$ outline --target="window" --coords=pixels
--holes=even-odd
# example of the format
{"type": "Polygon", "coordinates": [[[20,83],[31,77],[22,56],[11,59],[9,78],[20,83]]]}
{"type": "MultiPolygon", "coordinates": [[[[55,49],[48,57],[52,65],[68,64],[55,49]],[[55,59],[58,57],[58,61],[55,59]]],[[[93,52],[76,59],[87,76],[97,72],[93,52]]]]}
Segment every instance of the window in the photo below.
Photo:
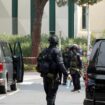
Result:
{"type": "Polygon", "coordinates": [[[82,29],[86,29],[86,6],[83,6],[82,9],[82,29]]]}

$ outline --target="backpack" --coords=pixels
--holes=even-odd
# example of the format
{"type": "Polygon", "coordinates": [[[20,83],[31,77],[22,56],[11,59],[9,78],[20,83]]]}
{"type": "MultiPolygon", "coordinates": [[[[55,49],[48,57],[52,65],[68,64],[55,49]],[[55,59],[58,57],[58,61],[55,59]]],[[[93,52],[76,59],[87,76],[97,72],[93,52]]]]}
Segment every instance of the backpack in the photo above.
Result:
{"type": "Polygon", "coordinates": [[[49,74],[50,67],[51,57],[52,59],[51,54],[48,48],[45,48],[39,55],[37,59],[37,64],[36,69],[40,74],[41,72],[41,75],[42,77],[46,75],[48,72],[49,74]]]}
{"type": "Polygon", "coordinates": [[[71,59],[71,65],[72,67],[76,67],[77,69],[78,63],[77,54],[73,53],[71,59]]]}
{"type": "Polygon", "coordinates": [[[81,68],[82,66],[82,62],[80,58],[80,55],[76,52],[77,53],[72,52],[71,57],[72,55],[71,59],[71,63],[70,66],[78,68],[81,68]]]}
{"type": "Polygon", "coordinates": [[[81,62],[80,57],[78,53],[77,52],[75,53],[76,52],[71,52],[71,57],[72,55],[70,65],[70,73],[73,74],[78,73],[76,72],[80,73],[81,72],[82,64],[82,60],[81,62]]]}

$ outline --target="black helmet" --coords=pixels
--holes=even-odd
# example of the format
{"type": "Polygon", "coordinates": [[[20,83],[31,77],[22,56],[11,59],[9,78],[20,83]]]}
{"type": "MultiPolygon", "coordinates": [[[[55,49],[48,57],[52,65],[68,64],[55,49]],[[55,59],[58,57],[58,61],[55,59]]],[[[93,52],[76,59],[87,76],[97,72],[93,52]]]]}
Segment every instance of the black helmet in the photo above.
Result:
{"type": "Polygon", "coordinates": [[[55,35],[51,35],[48,40],[51,44],[58,44],[58,40],[59,41],[57,36],[55,35]]]}

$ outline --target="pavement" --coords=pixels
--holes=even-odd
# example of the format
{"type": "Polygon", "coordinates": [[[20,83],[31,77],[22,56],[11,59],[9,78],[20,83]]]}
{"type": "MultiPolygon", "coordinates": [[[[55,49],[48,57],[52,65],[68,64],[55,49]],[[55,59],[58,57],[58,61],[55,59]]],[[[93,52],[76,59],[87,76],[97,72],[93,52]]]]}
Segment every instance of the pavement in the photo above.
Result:
{"type": "Polygon", "coordinates": [[[39,73],[35,72],[25,72],[24,75],[24,81],[29,80],[36,79],[40,79],[41,78],[39,73]]]}
{"type": "MultiPolygon", "coordinates": [[[[71,92],[71,91],[73,88],[73,84],[71,83],[70,87],[68,87],[64,85],[60,85],[57,93],[56,100],[56,105],[83,105],[83,101],[85,97],[85,88],[83,79],[81,77],[80,81],[81,79],[81,88],[80,92],[71,92]]],[[[40,100],[43,101],[39,103],[40,98],[39,100],[36,100],[39,102],[36,102],[40,104],[38,105],[46,105],[42,103],[44,102],[45,103],[46,103],[45,96],[45,94],[42,87],[43,87],[43,83],[42,79],[39,74],[40,73],[34,72],[26,72],[25,75],[24,79],[25,81],[21,84],[30,84],[28,85],[32,84],[36,84],[40,83],[41,87],[41,90],[39,89],[36,87],[39,91],[40,90],[40,92],[36,94],[38,98],[39,97],[41,96],[44,97],[40,100]],[[35,79],[35,81],[31,81],[33,80],[35,79]]]]}
{"type": "MultiPolygon", "coordinates": [[[[18,88],[17,91],[9,92],[8,93],[4,95],[5,94],[0,95],[0,105],[47,105],[46,102],[46,95],[44,91],[43,85],[43,81],[39,74],[40,73],[34,72],[25,72],[24,79],[23,83],[21,83],[17,84],[18,88]]],[[[85,96],[85,94],[84,82],[81,77],[81,87],[82,87],[80,91],[81,92],[71,92],[72,88],[73,88],[73,84],[69,85],[71,86],[69,87],[63,85],[60,85],[56,96],[56,100],[55,105],[83,105],[83,101],[85,96]]]]}

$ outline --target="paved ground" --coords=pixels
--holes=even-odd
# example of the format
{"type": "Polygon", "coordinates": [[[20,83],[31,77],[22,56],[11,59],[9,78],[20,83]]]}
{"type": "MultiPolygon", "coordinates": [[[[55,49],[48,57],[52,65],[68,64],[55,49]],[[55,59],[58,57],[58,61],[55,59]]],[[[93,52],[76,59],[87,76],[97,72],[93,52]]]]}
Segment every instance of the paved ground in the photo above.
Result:
{"type": "MultiPolygon", "coordinates": [[[[68,89],[67,86],[60,85],[58,91],[56,99],[56,105],[83,105],[83,101],[85,96],[84,81],[82,79],[81,77],[81,84],[82,90],[81,88],[80,93],[76,92],[71,92],[71,91],[73,87],[72,83],[71,85],[68,89]]],[[[35,73],[37,74],[27,73],[25,74],[29,74],[25,76],[26,79],[33,78],[37,79],[37,81],[33,83],[35,84],[40,83],[41,85],[41,93],[38,94],[37,92],[38,95],[36,96],[40,96],[39,95],[43,97],[41,100],[42,101],[41,104],[42,102],[46,103],[45,100],[45,94],[43,90],[43,85],[42,78],[40,78],[39,74],[35,73]]],[[[43,105],[42,103],[41,105],[43,105]]]]}
{"type": "MultiPolygon", "coordinates": [[[[5,95],[0,95],[0,105],[46,105],[46,98],[45,93],[43,89],[43,84],[42,79],[38,73],[32,72],[26,72],[25,71],[24,82],[20,84],[18,84],[18,90],[14,92],[10,92],[5,95]]],[[[80,92],[81,93],[75,92],[73,92],[69,91],[73,88],[72,84],[68,89],[66,86],[60,85],[59,88],[56,99],[56,105],[83,105],[83,101],[85,96],[84,87],[84,83],[82,79],[81,80],[81,84],[82,88],[80,92]]]]}

